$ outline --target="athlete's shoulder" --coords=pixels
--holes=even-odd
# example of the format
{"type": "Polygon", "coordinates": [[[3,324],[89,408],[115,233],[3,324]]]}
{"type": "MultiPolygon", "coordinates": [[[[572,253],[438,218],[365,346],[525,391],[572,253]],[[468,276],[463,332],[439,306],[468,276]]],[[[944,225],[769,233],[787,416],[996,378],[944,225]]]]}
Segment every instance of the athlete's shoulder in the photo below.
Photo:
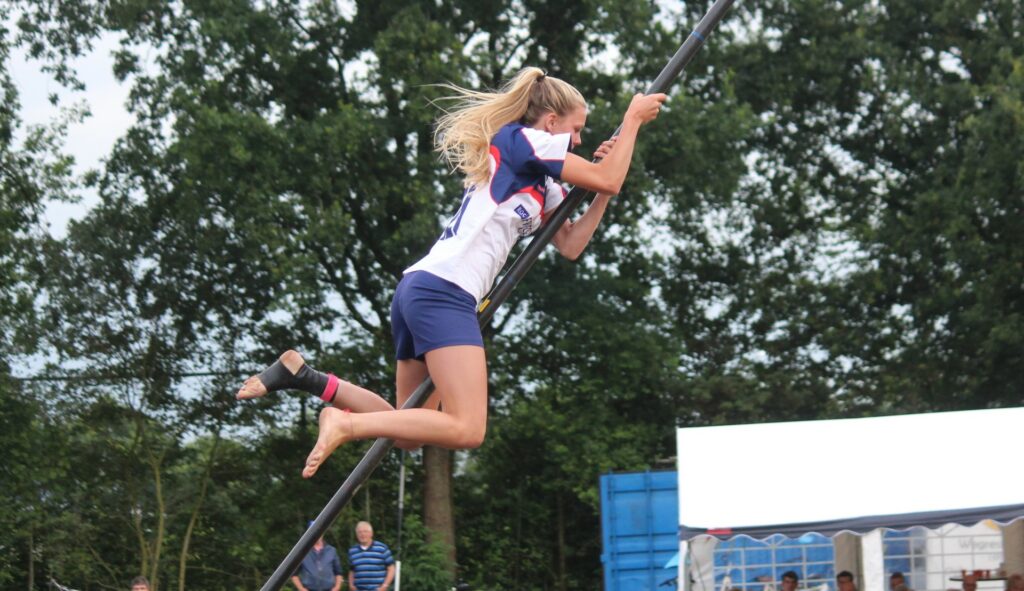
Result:
{"type": "Polygon", "coordinates": [[[492,140],[492,145],[496,146],[503,150],[509,150],[513,149],[514,145],[520,142],[520,130],[525,127],[519,123],[508,123],[500,128],[492,140]]]}
{"type": "Polygon", "coordinates": [[[553,134],[543,130],[522,126],[517,135],[521,138],[522,150],[534,158],[542,160],[564,160],[570,147],[571,134],[553,134]]]}

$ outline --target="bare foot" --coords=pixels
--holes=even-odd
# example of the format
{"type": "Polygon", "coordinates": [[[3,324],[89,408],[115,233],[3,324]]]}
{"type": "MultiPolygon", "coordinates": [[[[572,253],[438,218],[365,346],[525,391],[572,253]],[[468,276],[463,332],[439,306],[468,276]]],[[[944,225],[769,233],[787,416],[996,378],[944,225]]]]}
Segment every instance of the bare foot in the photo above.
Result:
{"type": "MultiPolygon", "coordinates": [[[[236,399],[243,400],[261,397],[267,394],[267,389],[258,376],[250,376],[243,384],[236,394],[236,399]]],[[[304,364],[304,360],[299,353],[293,350],[289,350],[281,355],[279,359],[284,366],[294,375],[301,369],[304,364]]]]}
{"type": "Polygon", "coordinates": [[[307,479],[313,476],[326,458],[341,445],[354,439],[354,435],[350,411],[338,409],[332,406],[328,406],[321,410],[319,417],[319,433],[317,442],[307,458],[305,467],[302,472],[302,476],[307,479]]]}

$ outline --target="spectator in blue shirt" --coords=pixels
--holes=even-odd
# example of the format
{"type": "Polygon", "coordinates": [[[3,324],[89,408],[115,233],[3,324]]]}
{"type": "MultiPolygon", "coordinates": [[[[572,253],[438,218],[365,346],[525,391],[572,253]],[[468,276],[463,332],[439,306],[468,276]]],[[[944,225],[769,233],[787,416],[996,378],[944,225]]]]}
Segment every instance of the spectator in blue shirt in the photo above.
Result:
{"type": "Polygon", "coordinates": [[[348,576],[349,590],[354,591],[386,591],[394,578],[395,572],[394,560],[390,550],[386,545],[373,539],[373,529],[370,523],[362,521],[357,524],[355,531],[358,542],[349,549],[350,570],[348,576]]]}
{"type": "MultiPolygon", "coordinates": [[[[326,544],[322,536],[315,543],[312,550],[305,556],[296,574],[292,576],[291,580],[297,591],[340,591],[343,581],[341,564],[337,551],[333,546],[326,544]]],[[[308,523],[311,527],[313,521],[308,523]]]]}

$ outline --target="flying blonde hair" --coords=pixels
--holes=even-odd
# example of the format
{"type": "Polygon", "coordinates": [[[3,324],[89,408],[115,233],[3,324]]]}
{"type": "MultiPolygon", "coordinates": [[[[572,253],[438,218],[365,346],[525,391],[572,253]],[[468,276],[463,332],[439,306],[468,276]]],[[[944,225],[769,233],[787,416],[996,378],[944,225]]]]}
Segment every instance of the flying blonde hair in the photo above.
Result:
{"type": "Polygon", "coordinates": [[[486,182],[490,174],[489,151],[491,140],[501,127],[512,122],[520,122],[526,125],[532,124],[549,111],[563,116],[586,103],[581,93],[571,85],[559,79],[548,76],[539,68],[529,67],[521,70],[497,92],[476,91],[449,84],[440,85],[456,94],[440,99],[454,102],[454,107],[439,118],[434,135],[435,147],[449,165],[465,174],[464,186],[486,182]]]}

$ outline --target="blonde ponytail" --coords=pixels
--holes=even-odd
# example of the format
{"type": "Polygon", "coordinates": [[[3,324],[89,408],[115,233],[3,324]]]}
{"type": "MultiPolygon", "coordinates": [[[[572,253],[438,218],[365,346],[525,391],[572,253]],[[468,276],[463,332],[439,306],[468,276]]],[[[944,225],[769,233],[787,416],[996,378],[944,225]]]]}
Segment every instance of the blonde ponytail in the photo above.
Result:
{"type": "Polygon", "coordinates": [[[454,102],[454,108],[439,118],[434,137],[436,148],[451,167],[460,170],[466,177],[464,184],[468,186],[488,181],[489,173],[489,149],[492,138],[504,124],[520,121],[528,126],[549,111],[563,116],[580,106],[585,106],[585,101],[577,89],[559,79],[547,76],[538,68],[529,67],[523,69],[497,92],[475,91],[448,84],[441,86],[456,93],[443,99],[454,102]]]}

